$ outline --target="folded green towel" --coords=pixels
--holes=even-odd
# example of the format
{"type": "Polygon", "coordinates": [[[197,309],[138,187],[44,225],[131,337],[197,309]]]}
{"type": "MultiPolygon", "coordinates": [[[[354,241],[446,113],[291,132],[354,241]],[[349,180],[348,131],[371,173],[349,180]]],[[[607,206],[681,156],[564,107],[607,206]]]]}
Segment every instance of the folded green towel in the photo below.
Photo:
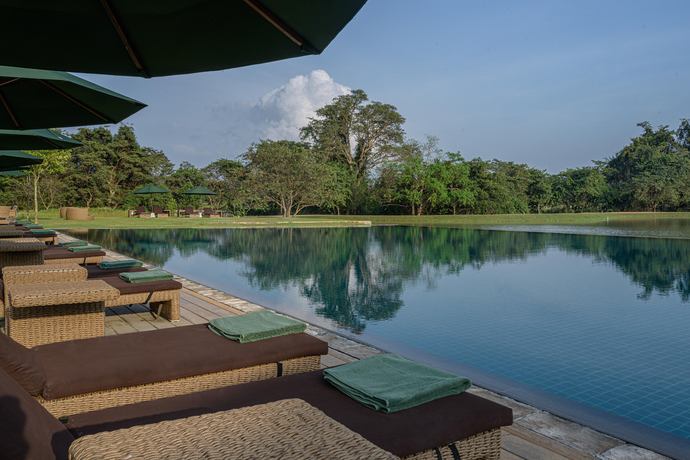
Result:
{"type": "Polygon", "coordinates": [[[123,269],[139,267],[143,266],[143,262],[137,260],[131,259],[122,259],[124,260],[104,261],[98,264],[99,268],[108,270],[115,269],[123,269]]]}
{"type": "Polygon", "coordinates": [[[50,229],[29,229],[30,233],[34,235],[43,236],[53,236],[57,234],[54,230],[50,229]]]}
{"type": "Polygon", "coordinates": [[[85,246],[89,244],[88,242],[81,240],[73,240],[75,241],[64,242],[59,244],[59,246],[66,248],[81,246],[85,246]]]}
{"type": "Polygon", "coordinates": [[[43,229],[43,226],[38,224],[34,224],[28,223],[27,224],[23,224],[24,227],[28,229],[43,229]]]}
{"type": "Polygon", "coordinates": [[[394,354],[380,354],[358,361],[324,370],[324,378],[343,393],[362,404],[375,410],[390,413],[414,407],[436,399],[461,393],[470,387],[471,383],[468,379],[431,368],[414,362],[394,354]]]}
{"type": "Polygon", "coordinates": [[[209,321],[209,329],[217,334],[242,343],[253,342],[285,335],[301,333],[306,330],[306,324],[278,314],[268,311],[260,311],[244,314],[246,315],[223,317],[209,321]]]}
{"type": "Polygon", "coordinates": [[[97,245],[87,244],[88,245],[78,246],[74,246],[67,248],[69,251],[74,252],[82,252],[99,251],[102,249],[101,246],[97,245]]]}
{"type": "Polygon", "coordinates": [[[122,279],[130,283],[140,283],[153,281],[172,280],[173,278],[172,274],[160,269],[153,269],[149,270],[140,272],[130,272],[120,273],[119,276],[122,279]]]}

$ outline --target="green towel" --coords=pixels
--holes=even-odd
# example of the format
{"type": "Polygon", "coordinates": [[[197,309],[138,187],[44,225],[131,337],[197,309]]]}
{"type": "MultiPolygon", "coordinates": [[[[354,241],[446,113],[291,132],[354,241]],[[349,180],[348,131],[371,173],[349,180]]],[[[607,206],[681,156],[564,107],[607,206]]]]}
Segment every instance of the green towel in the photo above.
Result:
{"type": "Polygon", "coordinates": [[[73,240],[75,241],[64,242],[59,244],[59,246],[66,248],[81,246],[85,246],[89,244],[88,242],[81,240],[73,240]]]}
{"type": "Polygon", "coordinates": [[[67,248],[69,251],[74,252],[84,252],[99,251],[102,249],[101,246],[97,245],[87,244],[88,245],[78,246],[74,246],[67,248]]]}
{"type": "Polygon", "coordinates": [[[173,278],[172,274],[160,269],[153,269],[149,270],[140,272],[130,272],[120,273],[119,276],[122,279],[130,283],[140,283],[153,281],[172,280],[173,278]]]}
{"type": "Polygon", "coordinates": [[[131,259],[122,259],[124,260],[104,261],[98,264],[99,268],[107,270],[122,269],[132,268],[139,267],[143,266],[143,262],[137,260],[131,259]]]}
{"type": "Polygon", "coordinates": [[[285,335],[301,333],[306,330],[306,324],[278,314],[268,311],[260,311],[244,314],[246,315],[223,317],[209,321],[209,329],[217,334],[236,341],[243,343],[253,342],[285,335]]]}
{"type": "Polygon", "coordinates": [[[56,234],[55,230],[49,229],[30,229],[30,233],[34,235],[41,236],[55,236],[56,234]]]}
{"type": "Polygon", "coordinates": [[[460,377],[419,364],[394,354],[380,354],[358,361],[324,370],[324,379],[343,393],[362,404],[375,410],[390,413],[410,408],[441,398],[462,393],[472,385],[467,378],[460,377]]]}
{"type": "Polygon", "coordinates": [[[34,224],[28,223],[27,224],[23,224],[24,227],[28,229],[43,229],[43,226],[38,224],[34,224]]]}

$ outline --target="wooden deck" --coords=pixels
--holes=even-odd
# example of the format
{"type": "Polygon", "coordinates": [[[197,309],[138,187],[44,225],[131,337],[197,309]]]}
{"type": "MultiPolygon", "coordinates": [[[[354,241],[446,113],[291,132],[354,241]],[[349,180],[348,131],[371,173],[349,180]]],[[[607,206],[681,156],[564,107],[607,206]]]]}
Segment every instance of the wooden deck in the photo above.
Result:
{"type": "MultiPolygon", "coordinates": [[[[203,295],[188,288],[184,288],[181,295],[181,320],[173,323],[161,318],[154,319],[145,306],[136,306],[112,308],[108,310],[106,318],[106,335],[148,331],[165,328],[205,323],[212,319],[233,314],[242,314],[243,311],[228,304],[203,295]]],[[[507,460],[530,459],[555,459],[592,458],[533,431],[525,429],[517,425],[504,430],[503,449],[501,459],[507,460]]],[[[369,347],[360,348],[355,344],[332,333],[327,333],[319,336],[329,342],[329,355],[322,357],[322,366],[326,367],[341,364],[355,360],[366,354],[369,347]]],[[[238,298],[237,302],[244,302],[238,298]]]]}

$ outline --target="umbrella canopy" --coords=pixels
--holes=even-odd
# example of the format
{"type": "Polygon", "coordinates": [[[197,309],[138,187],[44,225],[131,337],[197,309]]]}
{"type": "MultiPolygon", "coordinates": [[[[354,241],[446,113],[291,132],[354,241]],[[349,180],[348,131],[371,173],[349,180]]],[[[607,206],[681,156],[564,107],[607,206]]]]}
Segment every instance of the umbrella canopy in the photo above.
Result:
{"type": "Polygon", "coordinates": [[[0,176],[7,177],[22,177],[26,175],[28,173],[24,170],[11,170],[7,171],[0,171],[0,176]]]}
{"type": "Polygon", "coordinates": [[[111,123],[117,123],[145,107],[143,103],[119,94],[67,73],[14,67],[0,66],[0,129],[23,129],[78,126],[111,123]]]}
{"type": "Polygon", "coordinates": [[[198,195],[213,196],[217,194],[204,186],[196,186],[186,191],[182,192],[182,194],[187,195],[198,195]]]}
{"type": "Polygon", "coordinates": [[[149,195],[169,193],[169,190],[163,187],[152,184],[148,184],[134,191],[133,193],[139,195],[149,195]]]}
{"type": "Polygon", "coordinates": [[[76,147],[81,145],[81,143],[69,137],[46,129],[34,130],[10,130],[0,129],[0,149],[7,150],[21,149],[42,150],[67,149],[76,147]]]}
{"type": "Polygon", "coordinates": [[[43,162],[42,158],[20,151],[0,151],[0,171],[10,171],[22,168],[23,167],[39,164],[43,162]]]}
{"type": "Polygon", "coordinates": [[[65,2],[50,0],[0,0],[0,14],[3,26],[0,30],[0,55],[4,64],[22,67],[93,73],[152,77],[233,68],[305,55],[321,53],[364,4],[366,0],[173,0],[151,2],[136,0],[72,0],[65,2]],[[31,35],[27,37],[26,26],[31,24],[31,35]]]}

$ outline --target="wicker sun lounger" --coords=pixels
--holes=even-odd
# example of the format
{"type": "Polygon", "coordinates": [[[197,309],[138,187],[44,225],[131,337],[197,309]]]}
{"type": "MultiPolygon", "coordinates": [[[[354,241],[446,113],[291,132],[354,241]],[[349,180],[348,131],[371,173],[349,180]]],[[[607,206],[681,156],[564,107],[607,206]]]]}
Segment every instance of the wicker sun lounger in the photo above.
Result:
{"type": "Polygon", "coordinates": [[[45,264],[77,263],[81,265],[94,264],[100,263],[106,255],[104,251],[100,250],[96,251],[80,252],[73,252],[68,249],[60,247],[46,247],[43,251],[43,258],[45,264]]]}
{"type": "MultiPolygon", "coordinates": [[[[252,416],[244,423],[250,431],[258,423],[266,433],[258,434],[257,441],[265,443],[271,442],[261,436],[280,437],[280,433],[274,433],[264,417],[270,417],[278,423],[282,420],[290,424],[279,431],[291,432],[296,429],[300,436],[330,436],[335,422],[383,450],[403,458],[419,460],[436,459],[499,460],[501,444],[501,427],[512,424],[512,411],[508,408],[467,392],[437,400],[392,414],[377,412],[363,406],[336,390],[323,380],[321,370],[289,376],[77,414],[59,420],[48,412],[26,390],[27,374],[9,373],[0,367],[0,399],[4,415],[0,419],[0,451],[9,458],[22,458],[27,460],[66,459],[75,438],[85,438],[74,446],[72,453],[82,458],[195,458],[228,458],[224,440],[232,437],[236,443],[246,432],[240,426],[242,412],[227,412],[246,409],[252,416]],[[81,457],[93,451],[96,456],[81,457]],[[321,414],[325,414],[333,421],[326,421],[321,414]],[[178,443],[180,450],[171,451],[178,443]],[[189,436],[189,446],[184,447],[189,436]]],[[[291,458],[287,453],[267,452],[261,458],[291,458]]],[[[326,447],[325,458],[332,458],[331,447],[326,447]]],[[[291,445],[289,439],[278,439],[280,444],[291,445]]],[[[256,458],[250,448],[246,454],[256,458]]],[[[346,458],[352,458],[344,448],[346,458]]],[[[342,432],[334,434],[339,440],[342,432]]],[[[250,443],[254,436],[247,435],[250,443]]]]}
{"type": "Polygon", "coordinates": [[[87,265],[83,267],[87,270],[88,279],[97,279],[107,277],[115,276],[121,273],[146,271],[147,269],[143,267],[118,268],[110,269],[105,269],[101,268],[97,265],[87,265]]]}
{"type": "Polygon", "coordinates": [[[362,459],[373,460],[393,460],[397,458],[300,399],[287,399],[280,401],[210,414],[195,416],[82,437],[73,442],[68,451],[71,460],[85,460],[111,458],[183,458],[187,460],[199,460],[211,458],[242,460],[277,458],[285,460],[317,459],[340,460],[362,459]]]}
{"type": "Polygon", "coordinates": [[[49,412],[58,417],[224,387],[243,383],[316,370],[320,367],[320,356],[328,352],[327,343],[307,334],[294,334],[251,343],[242,344],[217,335],[204,324],[143,332],[63,342],[39,346],[30,350],[6,336],[0,334],[0,348],[4,357],[11,356],[14,363],[22,363],[22,369],[33,376],[25,387],[49,412]]]}
{"type": "Polygon", "coordinates": [[[51,246],[47,246],[38,239],[34,237],[25,237],[21,238],[0,238],[0,269],[6,266],[21,265],[58,264],[68,263],[89,264],[96,264],[101,262],[106,255],[104,251],[72,252],[65,248],[51,246]]]}
{"type": "MultiPolygon", "coordinates": [[[[99,334],[93,334],[82,336],[72,336],[67,339],[62,338],[53,340],[43,336],[41,343],[49,343],[62,340],[67,340],[104,335],[104,308],[138,304],[148,305],[154,317],[161,316],[171,321],[176,321],[180,319],[180,293],[182,286],[179,282],[170,280],[141,283],[129,283],[122,280],[116,275],[105,276],[89,280],[87,268],[73,263],[62,264],[53,264],[6,267],[2,269],[5,310],[19,313],[13,309],[12,295],[21,285],[38,286],[42,289],[49,290],[52,283],[79,282],[86,286],[98,280],[117,292],[117,295],[108,295],[102,307],[100,318],[90,317],[91,322],[98,320],[99,324],[91,327],[103,331],[99,334]]],[[[49,309],[41,309],[41,316],[51,316],[49,309]]]]}
{"type": "MultiPolygon", "coordinates": [[[[413,408],[390,414],[375,411],[351,399],[324,381],[322,370],[276,379],[272,379],[198,393],[123,406],[70,416],[66,423],[67,428],[77,437],[152,423],[177,420],[190,416],[214,413],[289,399],[303,400],[379,447],[400,457],[420,459],[500,459],[501,427],[512,424],[512,411],[508,408],[467,392],[429,402],[413,408]]],[[[318,426],[309,431],[318,431],[318,426]]]]}

